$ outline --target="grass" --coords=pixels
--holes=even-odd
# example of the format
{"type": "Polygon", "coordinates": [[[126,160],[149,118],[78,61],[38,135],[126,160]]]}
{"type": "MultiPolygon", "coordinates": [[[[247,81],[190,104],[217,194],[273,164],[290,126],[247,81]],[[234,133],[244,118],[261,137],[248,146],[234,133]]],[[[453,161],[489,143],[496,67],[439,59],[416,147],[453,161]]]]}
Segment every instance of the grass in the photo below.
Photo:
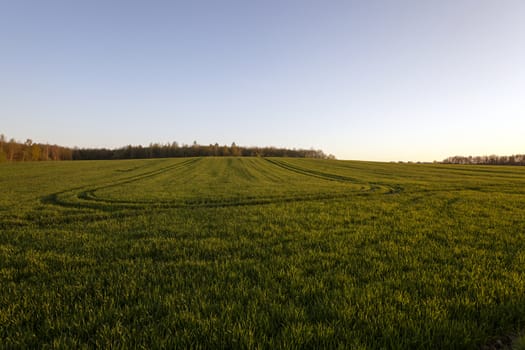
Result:
{"type": "Polygon", "coordinates": [[[72,348],[232,348],[477,349],[499,337],[522,332],[525,327],[525,168],[517,167],[394,164],[305,159],[219,158],[195,158],[116,161],[88,161],[3,164],[0,171],[0,348],[72,348]]]}

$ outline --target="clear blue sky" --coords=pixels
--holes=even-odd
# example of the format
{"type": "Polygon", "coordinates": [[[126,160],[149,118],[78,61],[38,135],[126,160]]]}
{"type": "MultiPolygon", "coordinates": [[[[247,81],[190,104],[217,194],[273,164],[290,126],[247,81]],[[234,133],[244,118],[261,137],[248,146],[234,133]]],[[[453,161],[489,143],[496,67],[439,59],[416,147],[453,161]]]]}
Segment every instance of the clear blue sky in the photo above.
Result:
{"type": "Polygon", "coordinates": [[[525,0],[388,0],[337,1],[279,0],[199,1],[0,0],[0,133],[22,141],[29,137],[36,141],[83,147],[113,147],[154,142],[210,143],[308,148],[319,148],[342,159],[395,160],[440,160],[451,155],[469,155],[525,153],[525,0]]]}

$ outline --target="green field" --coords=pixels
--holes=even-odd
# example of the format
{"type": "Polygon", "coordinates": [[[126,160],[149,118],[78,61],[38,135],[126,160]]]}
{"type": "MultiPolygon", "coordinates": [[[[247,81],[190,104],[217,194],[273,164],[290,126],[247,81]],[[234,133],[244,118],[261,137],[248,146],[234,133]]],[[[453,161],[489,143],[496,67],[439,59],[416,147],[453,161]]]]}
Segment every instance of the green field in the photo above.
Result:
{"type": "Polygon", "coordinates": [[[525,168],[404,164],[277,158],[187,158],[143,160],[57,162],[2,164],[0,168],[0,348],[231,348],[474,349],[525,329],[525,168]]]}

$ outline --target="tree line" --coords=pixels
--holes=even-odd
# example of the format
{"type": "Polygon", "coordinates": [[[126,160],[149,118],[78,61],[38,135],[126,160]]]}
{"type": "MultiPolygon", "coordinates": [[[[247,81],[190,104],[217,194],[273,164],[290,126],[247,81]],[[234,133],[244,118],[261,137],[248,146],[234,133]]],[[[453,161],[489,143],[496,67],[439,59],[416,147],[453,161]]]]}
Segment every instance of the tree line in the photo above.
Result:
{"type": "Polygon", "coordinates": [[[446,158],[442,163],[447,164],[458,164],[485,165],[525,165],[525,154],[516,154],[518,155],[504,156],[493,155],[483,156],[455,156],[446,158]]]}
{"type": "Polygon", "coordinates": [[[148,146],[134,146],[130,145],[115,149],[103,149],[91,148],[73,149],[73,160],[87,160],[120,159],[159,158],[184,157],[207,157],[211,156],[215,157],[234,156],[251,157],[255,156],[262,157],[286,157],[317,158],[321,159],[334,158],[334,155],[327,155],[321,150],[292,149],[271,147],[249,147],[239,146],[233,143],[230,146],[217,144],[201,145],[195,142],[191,145],[184,144],[180,145],[176,142],[163,144],[159,143],[153,143],[148,146]]]}
{"type": "Polygon", "coordinates": [[[0,162],[7,161],[43,161],[52,160],[56,161],[61,160],[73,160],[73,150],[69,148],[56,145],[38,143],[34,143],[31,139],[28,139],[24,142],[19,142],[13,139],[7,140],[5,136],[1,133],[0,138],[0,162]]]}
{"type": "Polygon", "coordinates": [[[34,161],[57,160],[100,160],[123,159],[161,158],[182,157],[205,157],[209,156],[220,157],[229,156],[290,157],[328,159],[335,159],[334,155],[326,155],[322,150],[306,149],[292,149],[272,147],[247,147],[239,146],[232,142],[231,146],[218,144],[202,145],[195,142],[191,145],[184,144],[180,145],[176,142],[168,143],[152,143],[148,146],[138,145],[134,146],[130,145],[116,149],[100,148],[71,148],[54,145],[34,143],[29,138],[23,143],[11,139],[7,141],[4,135],[0,135],[0,161],[34,161]]]}

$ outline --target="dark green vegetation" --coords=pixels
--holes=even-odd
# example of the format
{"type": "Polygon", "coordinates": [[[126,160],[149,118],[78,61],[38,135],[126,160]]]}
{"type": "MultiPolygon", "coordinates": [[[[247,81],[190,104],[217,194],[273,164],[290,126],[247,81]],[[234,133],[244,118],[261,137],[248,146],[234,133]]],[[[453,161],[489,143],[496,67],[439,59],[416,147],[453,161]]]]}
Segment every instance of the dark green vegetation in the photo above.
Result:
{"type": "Polygon", "coordinates": [[[5,164],[0,167],[0,331],[1,347],[48,347],[243,348],[445,348],[475,348],[525,328],[525,167],[499,167],[391,164],[303,159],[217,158],[27,163],[5,164]]]}
{"type": "Polygon", "coordinates": [[[22,143],[12,139],[8,140],[4,135],[0,133],[0,162],[26,161],[71,160],[105,160],[128,159],[172,158],[189,157],[201,157],[248,156],[309,158],[324,159],[335,159],[334,155],[327,155],[321,150],[292,149],[271,147],[249,147],[239,146],[234,143],[229,146],[225,145],[221,146],[217,143],[208,145],[199,145],[196,141],[191,145],[184,144],[180,145],[176,142],[163,144],[159,143],[152,143],[148,146],[144,147],[140,145],[136,146],[129,145],[125,147],[114,149],[99,148],[85,149],[63,147],[55,145],[36,143],[29,139],[22,143]]]}
{"type": "Polygon", "coordinates": [[[442,163],[449,164],[459,164],[466,165],[464,164],[485,165],[516,165],[525,166],[525,154],[515,154],[517,155],[505,156],[492,155],[488,156],[470,156],[466,157],[462,156],[455,156],[446,158],[442,163]]]}

